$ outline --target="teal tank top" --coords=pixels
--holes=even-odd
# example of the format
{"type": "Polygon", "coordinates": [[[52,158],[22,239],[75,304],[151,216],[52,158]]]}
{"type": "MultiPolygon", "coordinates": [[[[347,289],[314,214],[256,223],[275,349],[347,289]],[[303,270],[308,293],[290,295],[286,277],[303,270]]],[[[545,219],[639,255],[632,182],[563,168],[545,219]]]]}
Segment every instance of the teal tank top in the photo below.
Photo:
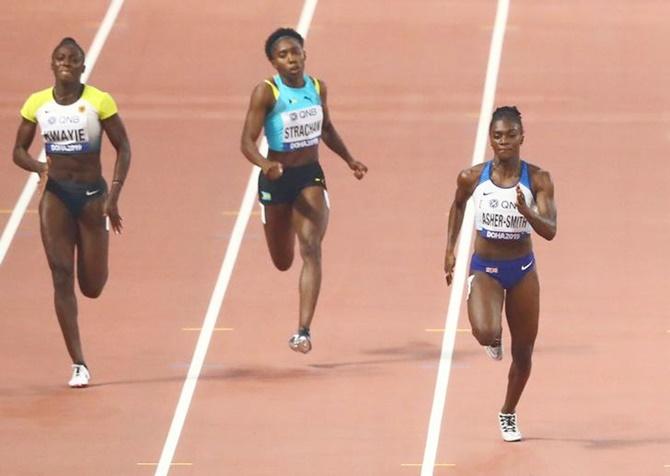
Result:
{"type": "Polygon", "coordinates": [[[273,81],[264,81],[271,86],[276,101],[274,106],[265,118],[264,129],[269,148],[274,151],[287,152],[319,144],[323,119],[323,113],[320,94],[320,85],[317,79],[304,75],[304,86],[300,88],[289,87],[282,82],[281,78],[278,74],[273,77],[273,81]]]}

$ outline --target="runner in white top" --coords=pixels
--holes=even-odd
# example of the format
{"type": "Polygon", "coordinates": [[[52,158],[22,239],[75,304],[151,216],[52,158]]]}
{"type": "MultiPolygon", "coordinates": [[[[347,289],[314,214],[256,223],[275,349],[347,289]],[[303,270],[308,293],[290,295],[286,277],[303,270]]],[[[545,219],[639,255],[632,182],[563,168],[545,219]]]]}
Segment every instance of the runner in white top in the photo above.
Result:
{"type": "Polygon", "coordinates": [[[468,281],[468,313],[473,335],[493,359],[502,360],[502,310],[504,305],[512,340],[511,345],[512,360],[505,399],[498,417],[502,437],[506,441],[519,441],[521,437],[516,418],[516,408],[530,374],[533,349],[538,327],[539,309],[539,282],[531,240],[531,230],[550,241],[556,234],[556,210],[554,202],[554,186],[548,172],[521,160],[520,149],[524,139],[524,132],[520,114],[516,107],[501,107],[494,112],[489,129],[490,142],[494,155],[491,161],[464,170],[458,176],[456,194],[450,210],[446,253],[444,266],[447,284],[451,284],[455,260],[454,252],[468,200],[472,195],[476,212],[475,224],[477,231],[468,281]]]}
{"type": "Polygon", "coordinates": [[[40,174],[42,194],[39,207],[42,240],[52,274],[56,314],[73,364],[72,377],[69,382],[70,387],[82,387],[88,384],[90,375],[83,353],[79,334],[77,304],[74,285],[76,255],[76,274],[81,292],[92,299],[101,294],[108,276],[108,255],[109,239],[106,219],[116,233],[121,233],[122,225],[118,207],[120,192],[128,171],[131,156],[128,138],[114,101],[110,95],[80,81],[85,67],[85,56],[83,50],[73,38],[64,38],[54,50],[50,59],[55,85],[32,94],[21,109],[21,118],[13,153],[13,160],[20,168],[40,174]],[[100,144],[103,130],[117,153],[112,183],[109,189],[102,175],[100,144]],[[45,144],[47,163],[39,162],[30,155],[29,150],[36,134],[38,125],[45,144]]]}

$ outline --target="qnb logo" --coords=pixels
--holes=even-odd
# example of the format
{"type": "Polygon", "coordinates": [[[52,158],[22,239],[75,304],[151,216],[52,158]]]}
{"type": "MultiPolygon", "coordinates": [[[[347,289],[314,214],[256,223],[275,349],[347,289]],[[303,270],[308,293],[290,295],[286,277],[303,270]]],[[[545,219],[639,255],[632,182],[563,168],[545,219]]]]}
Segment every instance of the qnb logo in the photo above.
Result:
{"type": "Polygon", "coordinates": [[[494,209],[499,207],[499,200],[494,198],[489,200],[489,207],[494,209]]]}
{"type": "Polygon", "coordinates": [[[78,124],[82,121],[81,120],[80,116],[76,115],[72,115],[68,116],[62,116],[58,117],[58,123],[61,124],[78,124]]]}
{"type": "Polygon", "coordinates": [[[48,124],[53,125],[57,123],[61,125],[65,125],[78,124],[82,121],[82,118],[78,115],[62,116],[58,116],[50,115],[47,120],[48,124]]]}
{"type": "Polygon", "coordinates": [[[318,115],[318,111],[317,108],[308,108],[310,109],[305,109],[297,111],[293,111],[289,113],[289,119],[292,121],[296,121],[300,119],[310,118],[318,115]]]}

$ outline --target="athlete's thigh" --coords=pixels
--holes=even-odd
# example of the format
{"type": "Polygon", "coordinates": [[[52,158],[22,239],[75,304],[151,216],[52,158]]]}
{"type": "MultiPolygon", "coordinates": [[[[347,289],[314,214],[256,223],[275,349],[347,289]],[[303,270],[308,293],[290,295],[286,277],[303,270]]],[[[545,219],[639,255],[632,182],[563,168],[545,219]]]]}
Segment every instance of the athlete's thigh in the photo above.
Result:
{"type": "Polygon", "coordinates": [[[69,210],[61,200],[51,192],[45,190],[39,204],[41,237],[49,264],[52,269],[57,269],[74,272],[74,252],[77,235],[76,221],[69,210]]]}
{"type": "Polygon", "coordinates": [[[539,307],[539,285],[538,274],[534,268],[524,276],[518,284],[508,291],[505,304],[505,311],[512,338],[513,345],[526,346],[532,346],[538,333],[539,307]]]}
{"type": "Polygon", "coordinates": [[[77,245],[77,274],[81,286],[89,285],[95,288],[103,285],[107,278],[108,266],[109,232],[106,225],[106,220],[103,214],[104,196],[97,199],[90,201],[85,205],[77,220],[79,235],[77,245]]]}
{"type": "Polygon", "coordinates": [[[264,232],[268,248],[272,258],[275,263],[280,263],[288,260],[289,264],[293,256],[295,241],[295,233],[292,222],[292,203],[278,203],[280,204],[263,205],[263,216],[264,232]]]}
{"type": "Polygon", "coordinates": [[[499,282],[485,273],[476,271],[469,277],[468,314],[473,330],[497,330],[501,328],[502,314],[502,308],[505,294],[503,289],[499,282]]]}
{"type": "Polygon", "coordinates": [[[293,222],[298,237],[301,242],[318,240],[319,244],[324,236],[327,228],[329,217],[329,207],[326,190],[320,186],[311,186],[303,189],[293,205],[293,222]]]}

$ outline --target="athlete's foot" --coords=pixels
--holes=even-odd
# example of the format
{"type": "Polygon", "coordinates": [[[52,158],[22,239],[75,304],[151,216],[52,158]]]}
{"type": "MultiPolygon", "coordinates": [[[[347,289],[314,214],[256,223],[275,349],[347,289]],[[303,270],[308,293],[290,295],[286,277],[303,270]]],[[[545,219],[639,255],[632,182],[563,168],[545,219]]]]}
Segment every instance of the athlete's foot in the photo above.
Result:
{"type": "Polygon", "coordinates": [[[70,380],[67,384],[72,388],[82,388],[87,386],[89,382],[90,378],[90,372],[84,364],[73,364],[72,367],[73,372],[70,380]]]}
{"type": "Polygon", "coordinates": [[[503,351],[502,340],[498,338],[497,342],[490,346],[485,346],[485,350],[487,354],[491,359],[499,361],[503,359],[503,351]]]}
{"type": "Polygon", "coordinates": [[[302,328],[289,339],[289,345],[292,350],[306,354],[311,350],[312,346],[310,333],[308,329],[302,328]]]}
{"type": "Polygon", "coordinates": [[[503,440],[507,442],[512,442],[521,441],[522,435],[518,427],[516,413],[498,413],[498,420],[501,433],[503,440]]]}

